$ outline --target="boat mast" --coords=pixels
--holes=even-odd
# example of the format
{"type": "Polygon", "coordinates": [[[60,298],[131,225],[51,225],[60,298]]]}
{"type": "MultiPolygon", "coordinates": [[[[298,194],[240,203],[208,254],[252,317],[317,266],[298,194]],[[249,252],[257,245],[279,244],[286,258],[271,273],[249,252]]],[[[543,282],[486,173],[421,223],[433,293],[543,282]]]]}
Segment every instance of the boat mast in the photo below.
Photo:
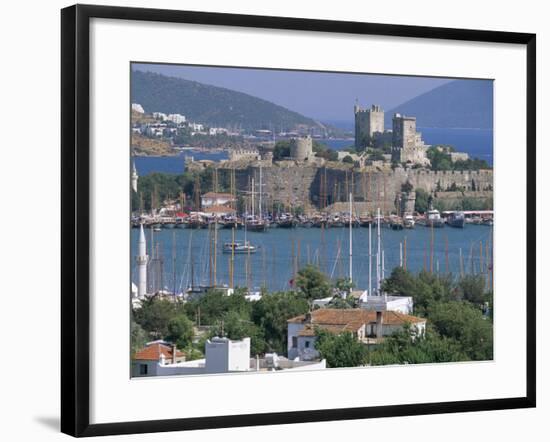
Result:
{"type": "Polygon", "coordinates": [[[251,203],[252,219],[254,219],[255,211],[255,197],[254,199],[255,191],[255,181],[254,177],[252,177],[251,182],[251,203]]]}
{"type": "Polygon", "coordinates": [[[378,208],[377,211],[377,267],[377,294],[380,295],[381,275],[381,236],[380,227],[381,219],[380,208],[378,208]]]}
{"type": "Polygon", "coordinates": [[[263,191],[262,186],[262,167],[260,164],[259,174],[259,178],[260,182],[259,187],[259,216],[260,222],[262,219],[262,195],[263,191]]]}
{"type": "Polygon", "coordinates": [[[353,211],[352,204],[352,194],[350,191],[349,196],[349,275],[350,291],[350,295],[352,291],[352,287],[351,287],[353,279],[352,280],[353,263],[353,259],[352,228],[352,209],[353,211]]]}
{"type": "Polygon", "coordinates": [[[230,270],[230,278],[231,288],[234,288],[234,262],[235,242],[235,227],[232,227],[232,238],[231,249],[230,270]]]}
{"type": "Polygon", "coordinates": [[[368,291],[367,296],[371,296],[372,294],[372,224],[373,223],[369,222],[368,231],[369,231],[368,236],[369,234],[369,268],[368,291]]]}

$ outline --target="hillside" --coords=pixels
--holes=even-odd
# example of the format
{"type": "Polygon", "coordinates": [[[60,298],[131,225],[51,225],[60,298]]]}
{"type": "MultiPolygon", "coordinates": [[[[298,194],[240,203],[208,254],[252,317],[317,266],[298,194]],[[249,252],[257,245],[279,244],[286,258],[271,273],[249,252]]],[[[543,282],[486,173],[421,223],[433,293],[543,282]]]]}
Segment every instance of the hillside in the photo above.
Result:
{"type": "MultiPolygon", "coordinates": [[[[387,115],[389,116],[396,112],[417,117],[417,125],[421,127],[454,128],[476,128],[489,129],[493,127],[493,81],[481,80],[456,80],[445,84],[414,98],[388,111],[387,115]]],[[[386,119],[386,126],[391,129],[391,117],[386,119]]]]}
{"type": "Polygon", "coordinates": [[[176,154],[168,142],[161,140],[143,137],[142,135],[136,134],[132,134],[131,139],[131,144],[133,155],[140,156],[170,156],[176,154]]]}
{"type": "Polygon", "coordinates": [[[320,124],[311,119],[265,100],[254,97],[247,94],[183,79],[171,77],[149,72],[133,71],[131,85],[131,100],[142,105],[146,112],[180,113],[186,116],[189,120],[206,124],[211,126],[232,127],[238,127],[246,130],[275,128],[285,130],[291,130],[300,125],[312,127],[320,124]]]}

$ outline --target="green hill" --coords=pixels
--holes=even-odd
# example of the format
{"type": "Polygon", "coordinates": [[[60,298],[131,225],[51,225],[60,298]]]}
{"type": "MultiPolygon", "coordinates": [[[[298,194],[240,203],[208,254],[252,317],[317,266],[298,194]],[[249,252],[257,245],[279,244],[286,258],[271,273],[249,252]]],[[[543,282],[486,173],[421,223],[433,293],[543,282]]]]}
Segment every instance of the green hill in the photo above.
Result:
{"type": "Polygon", "coordinates": [[[131,89],[131,100],[142,105],[146,112],[180,113],[186,116],[189,120],[217,127],[238,127],[246,130],[261,129],[292,130],[301,125],[312,127],[321,125],[316,121],[265,100],[243,93],[180,78],[170,77],[155,73],[134,70],[132,74],[131,89]]]}
{"type": "MultiPolygon", "coordinates": [[[[489,80],[456,80],[445,84],[414,98],[388,111],[387,115],[391,116],[394,112],[417,117],[417,126],[424,127],[453,128],[476,128],[489,129],[493,127],[493,82],[489,80]]],[[[386,126],[391,129],[391,117],[386,119],[386,126]]]]}

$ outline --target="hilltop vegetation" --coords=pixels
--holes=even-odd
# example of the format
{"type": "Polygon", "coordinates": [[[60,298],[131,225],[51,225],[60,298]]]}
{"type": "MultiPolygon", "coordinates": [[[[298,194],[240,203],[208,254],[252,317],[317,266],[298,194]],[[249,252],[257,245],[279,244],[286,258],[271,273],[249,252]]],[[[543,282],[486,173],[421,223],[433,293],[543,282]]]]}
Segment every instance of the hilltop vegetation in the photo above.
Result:
{"type": "Polygon", "coordinates": [[[132,102],[140,103],[148,113],[152,112],[179,113],[184,115],[190,120],[200,122],[210,126],[227,127],[234,127],[246,130],[265,129],[292,130],[301,125],[320,128],[320,124],[311,119],[270,102],[244,93],[187,80],[149,72],[132,71],[131,94],[132,102]]]}
{"type": "Polygon", "coordinates": [[[131,144],[134,155],[139,156],[167,156],[174,155],[174,151],[169,143],[163,140],[145,137],[139,134],[133,133],[131,139],[131,144]]]}

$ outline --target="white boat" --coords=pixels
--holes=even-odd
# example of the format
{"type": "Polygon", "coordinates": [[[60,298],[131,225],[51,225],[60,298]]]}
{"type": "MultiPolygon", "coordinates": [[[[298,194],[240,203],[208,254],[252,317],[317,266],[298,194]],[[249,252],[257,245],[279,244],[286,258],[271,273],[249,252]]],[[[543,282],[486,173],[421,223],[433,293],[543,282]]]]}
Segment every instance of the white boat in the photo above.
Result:
{"type": "Polygon", "coordinates": [[[445,221],[443,218],[441,218],[440,212],[436,209],[431,208],[433,209],[428,210],[427,215],[426,226],[429,227],[444,227],[445,221]]]}
{"type": "Polygon", "coordinates": [[[258,247],[251,245],[249,241],[242,242],[238,241],[234,242],[224,243],[223,248],[223,253],[245,254],[252,253],[256,253],[258,247]]]}
{"type": "Polygon", "coordinates": [[[414,228],[415,224],[415,220],[412,214],[405,214],[403,218],[403,224],[405,228],[414,228]]]}

